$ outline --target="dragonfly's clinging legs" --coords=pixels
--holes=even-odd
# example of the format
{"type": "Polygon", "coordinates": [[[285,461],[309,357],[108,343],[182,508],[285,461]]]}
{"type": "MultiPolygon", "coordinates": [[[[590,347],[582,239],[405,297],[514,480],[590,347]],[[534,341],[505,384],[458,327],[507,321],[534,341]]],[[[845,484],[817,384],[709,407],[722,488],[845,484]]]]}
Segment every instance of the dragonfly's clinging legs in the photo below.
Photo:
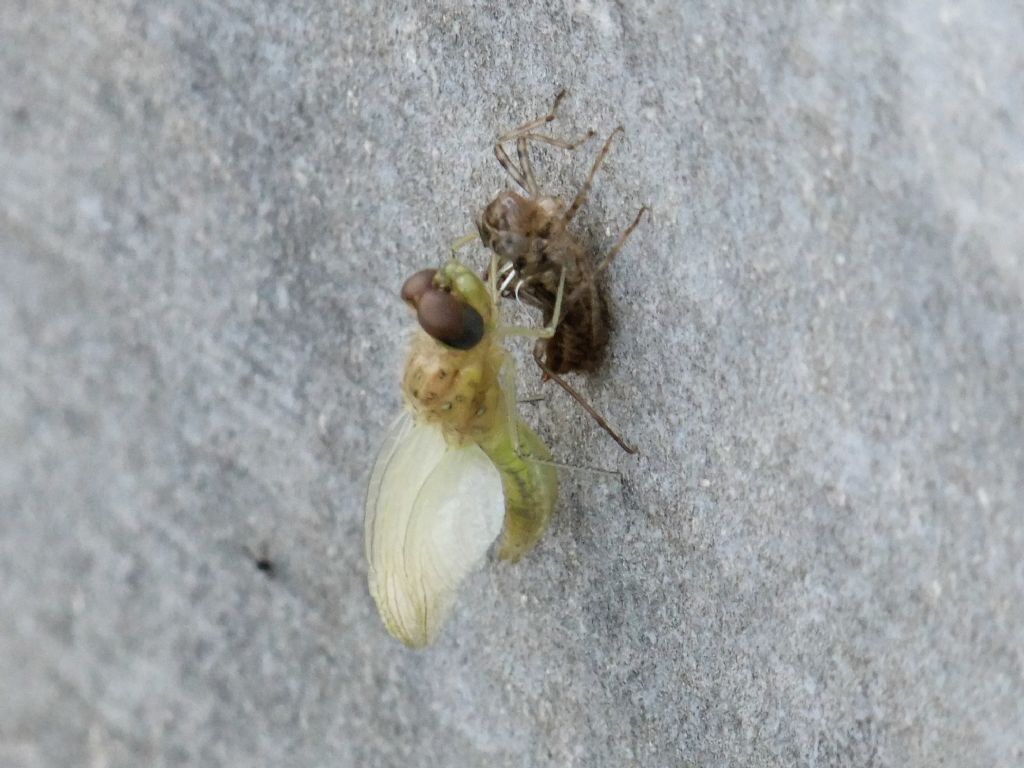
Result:
{"type": "Polygon", "coordinates": [[[610,150],[614,138],[616,134],[624,132],[623,126],[618,126],[609,136],[599,152],[593,164],[587,179],[581,187],[572,203],[563,215],[563,220],[567,223],[571,220],[585,203],[594,179],[610,150]]]}
{"type": "Polygon", "coordinates": [[[542,344],[536,344],[534,351],[534,359],[544,373],[546,378],[553,380],[569,394],[598,424],[626,452],[630,454],[637,454],[637,448],[626,442],[597,410],[576,390],[564,379],[548,367],[544,361],[544,348],[542,344]]]}
{"type": "Polygon", "coordinates": [[[460,237],[453,242],[450,248],[450,257],[454,258],[456,253],[464,247],[478,239],[479,239],[479,232],[473,232],[460,237]]]}
{"type": "MultiPolygon", "coordinates": [[[[598,265],[591,276],[591,280],[597,279],[608,267],[624,246],[630,236],[639,224],[644,213],[650,214],[649,206],[643,205],[631,224],[626,229],[598,265]]],[[[581,297],[583,291],[589,289],[591,282],[584,282],[575,289],[565,301],[570,306],[581,297]]]]}
{"type": "Polygon", "coordinates": [[[498,328],[498,333],[508,336],[523,336],[537,339],[538,343],[534,346],[534,358],[546,377],[552,379],[577,401],[584,409],[627,453],[635,454],[637,449],[625,442],[622,438],[593,406],[563,378],[549,368],[544,361],[545,345],[541,342],[552,337],[561,319],[561,309],[563,300],[565,281],[565,271],[563,267],[561,274],[555,303],[550,322],[543,328],[518,327],[510,326],[498,328]]]}
{"type": "Polygon", "coordinates": [[[522,458],[519,436],[518,419],[516,408],[517,401],[516,396],[515,365],[512,356],[507,356],[502,364],[499,374],[505,401],[505,406],[508,429],[512,437],[512,445],[516,455],[522,458]]]}
{"type": "Polygon", "coordinates": [[[564,266],[561,271],[559,285],[551,321],[545,326],[540,328],[521,326],[502,326],[497,329],[497,333],[503,336],[519,336],[537,339],[550,339],[554,334],[561,317],[561,309],[565,284],[565,271],[564,266]]]}
{"type": "Polygon", "coordinates": [[[494,153],[499,163],[518,185],[526,192],[530,193],[530,187],[523,171],[517,167],[508,155],[501,143],[494,144],[494,153]]]}
{"type": "Polygon", "coordinates": [[[609,265],[625,244],[629,237],[639,224],[642,217],[645,212],[649,214],[650,210],[648,206],[644,205],[640,209],[633,221],[620,236],[617,241],[597,267],[594,273],[595,277],[601,274],[609,265]]]}
{"type": "Polygon", "coordinates": [[[499,136],[494,146],[494,152],[497,160],[518,185],[533,197],[541,195],[529,154],[528,141],[534,141],[547,144],[562,149],[571,151],[577,148],[595,135],[595,130],[588,130],[581,138],[571,141],[533,132],[538,128],[556,119],[558,106],[567,93],[564,88],[557,96],[548,113],[525,123],[499,136]],[[512,160],[503,146],[504,142],[515,139],[519,163],[518,167],[512,160]]]}
{"type": "MultiPolygon", "coordinates": [[[[548,459],[543,459],[524,452],[519,437],[519,423],[516,411],[515,380],[515,364],[511,357],[505,360],[500,371],[502,386],[506,401],[506,414],[509,432],[512,437],[512,446],[517,457],[523,460],[538,464],[564,469],[588,471],[603,474],[621,476],[618,471],[586,466],[573,465],[548,459]]],[[[545,399],[542,397],[530,399],[545,399]]]]}
{"type": "Polygon", "coordinates": [[[504,142],[524,134],[530,133],[535,129],[552,121],[557,118],[557,110],[561,102],[567,94],[567,89],[563,88],[556,96],[554,101],[548,113],[528,121],[498,137],[498,142],[504,142]]]}

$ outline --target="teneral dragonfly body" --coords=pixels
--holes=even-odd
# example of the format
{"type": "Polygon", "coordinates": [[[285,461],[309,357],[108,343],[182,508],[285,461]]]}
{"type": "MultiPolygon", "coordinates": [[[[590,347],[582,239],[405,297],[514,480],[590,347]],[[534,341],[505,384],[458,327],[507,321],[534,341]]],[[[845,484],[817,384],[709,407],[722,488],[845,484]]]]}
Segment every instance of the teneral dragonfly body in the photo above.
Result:
{"type": "Polygon", "coordinates": [[[457,587],[503,531],[498,557],[515,561],[532,548],[546,529],[557,497],[558,478],[546,446],[516,414],[512,364],[504,348],[494,285],[487,286],[468,268],[453,259],[439,270],[419,272],[406,282],[401,295],[416,311],[420,326],[413,340],[401,385],[408,410],[394,424],[376,462],[367,498],[365,527],[370,589],[389,632],[413,648],[433,642],[451,610],[457,587]]]}

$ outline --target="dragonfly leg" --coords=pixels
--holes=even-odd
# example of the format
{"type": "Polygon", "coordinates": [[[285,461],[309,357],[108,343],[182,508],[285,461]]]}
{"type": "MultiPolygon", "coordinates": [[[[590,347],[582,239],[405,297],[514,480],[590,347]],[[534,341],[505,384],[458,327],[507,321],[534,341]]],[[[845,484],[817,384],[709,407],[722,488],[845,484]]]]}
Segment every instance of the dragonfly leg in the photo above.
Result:
{"type": "MultiPolygon", "coordinates": [[[[520,459],[542,465],[563,469],[588,471],[601,474],[613,475],[621,477],[621,473],[617,471],[587,466],[579,466],[537,457],[523,450],[523,445],[519,435],[519,423],[516,408],[515,362],[509,357],[503,362],[500,374],[506,402],[506,416],[513,449],[516,456],[520,459]]],[[[546,398],[542,396],[538,398],[531,398],[528,400],[541,400],[546,398]]]]}
{"type": "MultiPolygon", "coordinates": [[[[644,213],[650,213],[650,208],[645,205],[641,208],[631,224],[625,230],[608,253],[601,261],[593,272],[587,279],[583,280],[569,296],[565,303],[571,306],[582,297],[585,291],[593,291],[596,279],[605,271],[624,246],[629,237],[639,224],[644,213]]],[[[596,307],[596,301],[592,301],[591,305],[596,307]]]]}
{"type": "Polygon", "coordinates": [[[603,468],[584,465],[571,464],[554,460],[547,460],[538,458],[528,455],[516,454],[522,459],[533,463],[565,470],[589,472],[599,474],[615,476],[621,479],[622,475],[619,471],[603,468]]]}
{"type": "Polygon", "coordinates": [[[609,136],[599,152],[593,164],[587,179],[581,187],[572,203],[563,215],[563,220],[567,223],[572,219],[585,203],[597,172],[605,160],[616,134],[624,132],[623,126],[618,126],[609,136]]]}
{"type": "Polygon", "coordinates": [[[633,222],[629,225],[609,252],[602,260],[594,272],[595,277],[603,272],[610,264],[625,244],[629,237],[639,224],[642,217],[645,212],[650,213],[650,209],[644,204],[640,209],[633,222]]]}
{"type": "Polygon", "coordinates": [[[516,140],[516,145],[518,158],[527,183],[527,190],[532,197],[537,197],[540,193],[539,187],[536,180],[532,163],[529,155],[528,142],[528,135],[519,135],[516,140]]]}
{"type": "Polygon", "coordinates": [[[498,262],[496,254],[492,252],[490,258],[490,262],[487,274],[488,286],[488,290],[491,301],[496,307],[498,302],[497,273],[498,269],[497,264],[498,262]]]}
{"type": "Polygon", "coordinates": [[[506,356],[500,370],[501,384],[504,395],[507,425],[512,442],[513,449],[516,455],[523,458],[521,453],[516,405],[515,362],[511,356],[506,356]]]}
{"type": "Polygon", "coordinates": [[[564,88],[556,97],[548,113],[525,123],[501,135],[494,146],[494,152],[498,161],[516,183],[532,196],[537,197],[540,193],[529,154],[528,143],[534,141],[571,151],[577,148],[595,135],[595,131],[591,130],[578,139],[570,141],[535,132],[536,129],[556,119],[558,106],[568,92],[564,88]],[[514,163],[502,144],[515,138],[519,165],[514,163]]]}
{"type": "Polygon", "coordinates": [[[637,454],[637,448],[627,443],[607,421],[582,395],[563,378],[548,367],[543,359],[544,345],[538,342],[534,349],[534,360],[544,373],[546,378],[553,380],[573,398],[626,453],[637,454]]]}
{"type": "Polygon", "coordinates": [[[556,119],[558,107],[567,94],[567,89],[562,89],[556,96],[552,106],[546,114],[528,121],[498,137],[498,142],[504,142],[510,140],[519,136],[531,133],[536,129],[556,119]]]}
{"type": "Polygon", "coordinates": [[[454,258],[455,254],[464,247],[479,239],[479,232],[473,232],[460,237],[453,242],[450,248],[451,257],[454,258]]]}
{"type": "Polygon", "coordinates": [[[576,149],[595,135],[596,131],[590,129],[578,139],[570,141],[561,139],[544,134],[532,133],[526,135],[527,138],[533,141],[543,143],[561,149],[571,151],[576,149]]]}
{"type": "Polygon", "coordinates": [[[497,329],[497,333],[504,336],[519,336],[537,339],[549,339],[553,337],[558,324],[561,319],[561,310],[565,285],[565,267],[561,271],[559,284],[554,307],[550,322],[546,326],[539,328],[520,326],[505,326],[497,329]]]}
{"type": "Polygon", "coordinates": [[[500,142],[494,145],[494,154],[499,163],[518,185],[525,191],[530,192],[530,188],[524,173],[520,168],[515,165],[500,142]]]}

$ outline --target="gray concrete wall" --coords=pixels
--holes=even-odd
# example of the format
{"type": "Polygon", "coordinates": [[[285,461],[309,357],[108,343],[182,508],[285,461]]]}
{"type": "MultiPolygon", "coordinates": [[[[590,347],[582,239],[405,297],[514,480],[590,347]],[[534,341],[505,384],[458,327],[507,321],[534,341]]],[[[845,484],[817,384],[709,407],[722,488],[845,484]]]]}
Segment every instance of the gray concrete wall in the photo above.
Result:
{"type": "MultiPolygon", "coordinates": [[[[1024,133],[1024,8],[1012,2],[687,3],[331,3],[6,0],[0,9],[0,758],[2,766],[1007,766],[1024,764],[1024,383],[1024,133]],[[654,209],[611,272],[616,331],[606,369],[579,385],[642,449],[635,459],[622,454],[559,390],[523,411],[564,462],[619,470],[623,479],[579,471],[568,473],[550,535],[518,566],[490,565],[468,582],[451,624],[431,651],[409,653],[385,634],[366,588],[361,526],[363,490],[382,431],[399,405],[398,379],[410,317],[395,295],[405,275],[436,263],[493,193],[507,184],[489,150],[496,133],[542,110],[560,85],[570,87],[562,131],[627,127],[579,224],[598,248],[611,243],[643,201],[654,209]],[[277,569],[269,579],[245,551],[266,545],[277,569]]],[[[572,193],[597,147],[543,155],[538,164],[552,189],[572,193]]],[[[542,390],[536,370],[522,366],[520,389],[542,390]]]]}

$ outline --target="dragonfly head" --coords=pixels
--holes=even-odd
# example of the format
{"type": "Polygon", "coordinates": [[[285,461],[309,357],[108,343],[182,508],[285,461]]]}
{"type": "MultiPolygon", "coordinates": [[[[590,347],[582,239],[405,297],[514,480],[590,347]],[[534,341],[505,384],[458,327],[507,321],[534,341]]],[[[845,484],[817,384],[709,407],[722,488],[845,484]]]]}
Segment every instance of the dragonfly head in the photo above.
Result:
{"type": "Polygon", "coordinates": [[[448,346],[462,350],[472,349],[482,340],[491,317],[491,302],[485,285],[469,268],[453,259],[439,270],[426,270],[413,274],[404,284],[401,293],[403,300],[416,310],[419,324],[431,337],[448,346]]]}

